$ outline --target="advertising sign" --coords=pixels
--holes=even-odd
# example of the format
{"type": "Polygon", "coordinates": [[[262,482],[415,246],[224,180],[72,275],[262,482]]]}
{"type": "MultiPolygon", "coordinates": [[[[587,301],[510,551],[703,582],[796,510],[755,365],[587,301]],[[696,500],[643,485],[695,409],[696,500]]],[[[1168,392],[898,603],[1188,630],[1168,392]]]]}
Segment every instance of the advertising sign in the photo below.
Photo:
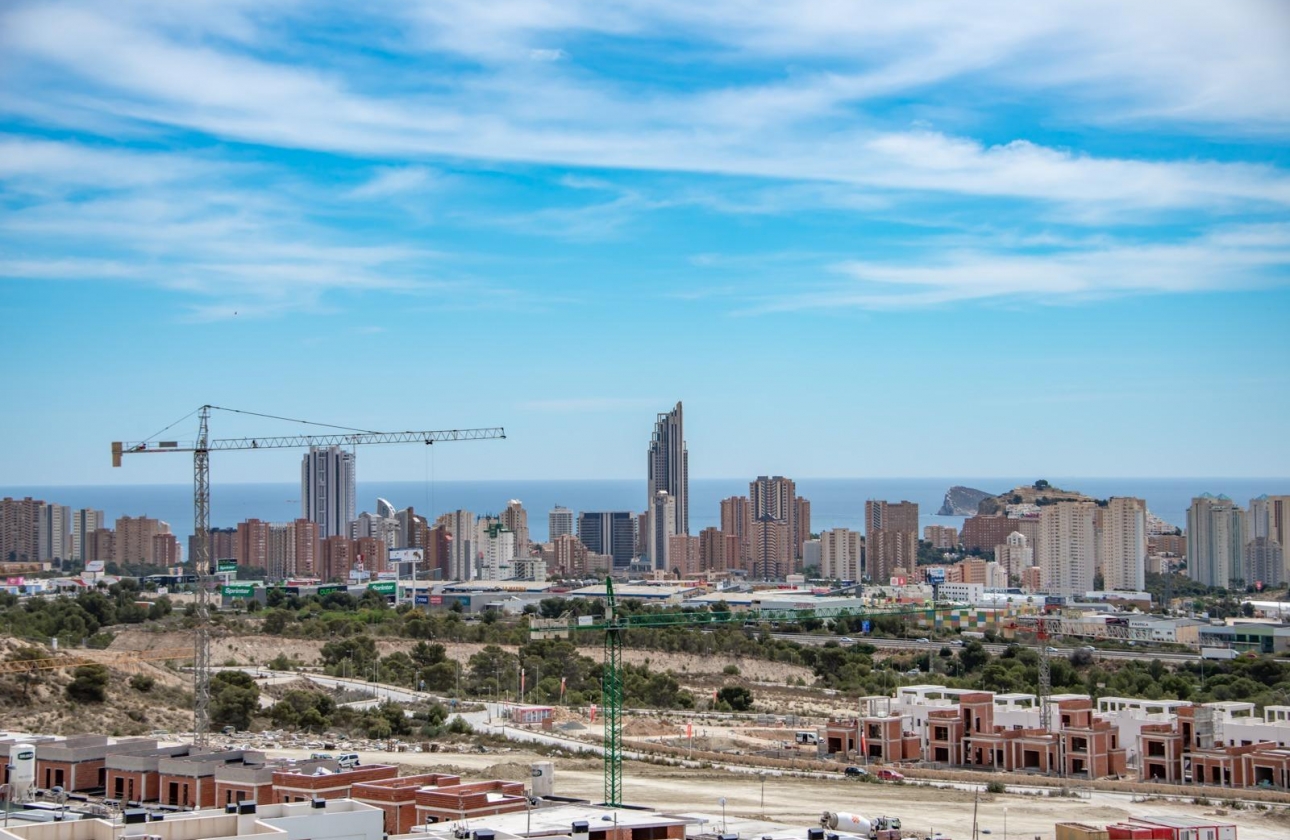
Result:
{"type": "Polygon", "coordinates": [[[927,569],[927,582],[934,584],[943,584],[946,579],[946,570],[942,567],[935,568],[927,569]]]}
{"type": "Polygon", "coordinates": [[[256,585],[252,583],[231,583],[222,585],[221,592],[225,597],[236,598],[248,598],[253,597],[256,589],[256,585]]]}
{"type": "Polygon", "coordinates": [[[348,587],[343,585],[324,585],[318,587],[317,594],[321,596],[337,592],[347,592],[348,587]]]}
{"type": "Polygon", "coordinates": [[[424,594],[416,594],[415,597],[415,605],[428,605],[430,599],[428,595],[424,594]]]}
{"type": "Polygon", "coordinates": [[[438,595],[431,595],[429,602],[432,606],[442,605],[443,601],[443,597],[438,595]]]}
{"type": "Polygon", "coordinates": [[[369,584],[367,588],[381,594],[391,596],[396,594],[397,586],[397,581],[376,581],[369,584]]]}
{"type": "Polygon", "coordinates": [[[222,559],[217,561],[216,569],[218,573],[237,572],[237,563],[236,559],[222,559]]]}

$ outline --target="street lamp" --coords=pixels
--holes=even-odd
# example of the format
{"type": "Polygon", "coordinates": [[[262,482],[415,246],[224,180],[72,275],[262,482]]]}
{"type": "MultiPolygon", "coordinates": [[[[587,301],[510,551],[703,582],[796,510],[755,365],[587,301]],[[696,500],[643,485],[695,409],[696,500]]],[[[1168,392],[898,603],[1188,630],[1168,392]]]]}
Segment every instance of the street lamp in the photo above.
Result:
{"type": "Polygon", "coordinates": [[[1003,809],[1004,840],[1007,840],[1008,833],[1007,828],[1007,816],[1008,810],[1006,806],[1003,809]]]}
{"type": "Polygon", "coordinates": [[[727,834],[726,821],[726,814],[725,810],[727,801],[725,797],[721,797],[718,801],[722,809],[722,833],[727,834]]]}

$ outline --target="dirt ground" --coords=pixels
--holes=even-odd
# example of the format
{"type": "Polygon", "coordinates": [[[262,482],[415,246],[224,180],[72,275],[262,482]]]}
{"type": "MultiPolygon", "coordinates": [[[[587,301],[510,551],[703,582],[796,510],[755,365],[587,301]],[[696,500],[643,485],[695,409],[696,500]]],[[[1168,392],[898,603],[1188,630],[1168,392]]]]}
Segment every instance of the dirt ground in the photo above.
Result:
{"type": "MultiPolygon", "coordinates": [[[[806,827],[817,825],[823,811],[849,811],[868,816],[899,816],[905,829],[928,837],[933,831],[953,840],[970,840],[976,794],[968,791],[909,785],[867,784],[845,779],[813,779],[765,776],[728,772],[714,769],[692,770],[629,762],[625,765],[624,798],[628,804],[651,806],[672,813],[705,815],[710,821],[709,829],[721,826],[720,798],[725,797],[727,827],[746,838],[759,836],[779,826],[806,827]]],[[[1167,814],[1197,816],[1215,813],[1214,808],[1161,802],[1139,803],[1118,794],[1093,793],[1090,798],[1051,798],[1018,794],[982,795],[977,807],[978,826],[1001,838],[1053,840],[1055,822],[1071,821],[1102,825],[1134,816],[1167,814]]],[[[399,764],[410,772],[450,766],[465,777],[527,781],[529,762],[549,759],[518,748],[484,754],[360,753],[363,762],[399,764]]],[[[586,758],[554,759],[556,793],[598,801],[603,798],[603,777],[600,761],[586,758]]],[[[1290,823],[1268,814],[1245,811],[1224,815],[1220,819],[1238,824],[1240,840],[1281,840],[1290,835],[1290,823]]],[[[271,755],[305,757],[306,751],[271,751],[271,755]]]]}
{"type": "MultiPolygon", "coordinates": [[[[799,677],[810,683],[814,678],[810,669],[801,666],[728,656],[708,656],[629,649],[624,651],[624,660],[634,664],[649,663],[652,668],[673,671],[683,683],[687,677],[708,677],[722,674],[724,668],[731,664],[738,665],[742,680],[777,685],[799,677]]],[[[246,635],[217,637],[212,639],[212,656],[215,663],[263,665],[281,653],[307,664],[316,664],[324,640],[310,640],[271,636],[246,635]]],[[[183,646],[192,643],[190,634],[173,632],[157,633],[139,629],[123,629],[115,636],[110,650],[135,650],[183,646]]],[[[443,644],[449,657],[464,662],[484,647],[481,643],[438,642],[443,644]]],[[[416,642],[409,640],[376,638],[377,648],[382,655],[411,649],[416,642]]],[[[601,652],[594,648],[586,648],[585,655],[598,660],[601,652]]],[[[504,649],[514,650],[514,646],[502,645],[504,649]]]]}

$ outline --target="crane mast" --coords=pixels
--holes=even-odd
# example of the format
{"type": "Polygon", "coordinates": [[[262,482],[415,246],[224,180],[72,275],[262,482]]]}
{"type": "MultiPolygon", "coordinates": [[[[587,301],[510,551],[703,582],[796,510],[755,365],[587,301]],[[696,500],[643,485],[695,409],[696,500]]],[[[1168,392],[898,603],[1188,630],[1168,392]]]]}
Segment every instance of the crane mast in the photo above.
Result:
{"type": "MultiPolygon", "coordinates": [[[[196,578],[194,645],[193,652],[194,718],[193,742],[198,747],[208,747],[210,732],[211,634],[210,621],[213,568],[210,553],[210,451],[249,450],[368,444],[422,443],[428,445],[442,441],[505,439],[505,432],[501,427],[455,430],[393,432],[389,433],[352,430],[342,434],[316,435],[298,435],[211,439],[209,433],[210,412],[219,406],[203,405],[198,410],[198,434],[193,442],[164,441],[112,442],[112,467],[121,467],[123,455],[188,452],[193,453],[194,511],[193,555],[191,560],[196,578]]],[[[266,415],[255,415],[282,420],[290,419],[266,415]]],[[[221,409],[242,414],[237,409],[221,409]]]]}

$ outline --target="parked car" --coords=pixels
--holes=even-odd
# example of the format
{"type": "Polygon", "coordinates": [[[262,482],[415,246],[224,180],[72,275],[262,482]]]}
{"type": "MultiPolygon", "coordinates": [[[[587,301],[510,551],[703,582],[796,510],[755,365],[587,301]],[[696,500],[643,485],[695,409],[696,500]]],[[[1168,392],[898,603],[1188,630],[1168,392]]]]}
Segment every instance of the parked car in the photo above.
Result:
{"type": "Polygon", "coordinates": [[[856,643],[854,639],[850,637],[842,637],[839,641],[844,644],[851,644],[856,643]]]}
{"type": "Polygon", "coordinates": [[[856,766],[846,766],[843,772],[847,777],[865,777],[869,775],[868,771],[863,768],[856,766]]]}
{"type": "Polygon", "coordinates": [[[342,769],[351,769],[360,765],[360,760],[357,753],[343,753],[338,756],[337,761],[339,765],[342,769]]]}
{"type": "Polygon", "coordinates": [[[886,781],[903,781],[905,777],[900,772],[890,769],[885,768],[878,771],[877,778],[886,781]]]}
{"type": "Polygon", "coordinates": [[[916,642],[920,644],[930,644],[930,639],[925,637],[917,638],[916,642]]]}

